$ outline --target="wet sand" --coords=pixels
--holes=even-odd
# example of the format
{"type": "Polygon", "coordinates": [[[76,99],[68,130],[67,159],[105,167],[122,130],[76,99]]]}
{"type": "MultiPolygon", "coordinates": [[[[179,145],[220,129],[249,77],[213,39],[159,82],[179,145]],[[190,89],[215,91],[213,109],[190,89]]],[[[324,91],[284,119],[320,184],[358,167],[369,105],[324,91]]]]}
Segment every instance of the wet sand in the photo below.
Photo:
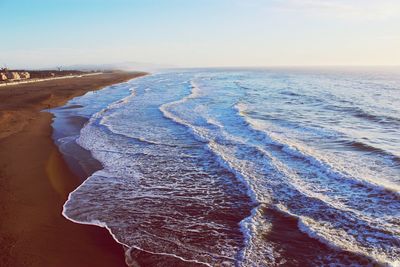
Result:
{"type": "Polygon", "coordinates": [[[121,266],[125,266],[124,253],[123,248],[115,242],[106,230],[99,227],[75,224],[67,220],[61,215],[62,207],[69,193],[81,184],[82,179],[71,172],[52,140],[51,114],[40,111],[46,108],[61,106],[73,97],[83,94],[88,91],[99,89],[111,84],[119,83],[144,74],[118,72],[78,78],[40,82],[42,83],[16,85],[0,88],[0,266],[121,266]]]}

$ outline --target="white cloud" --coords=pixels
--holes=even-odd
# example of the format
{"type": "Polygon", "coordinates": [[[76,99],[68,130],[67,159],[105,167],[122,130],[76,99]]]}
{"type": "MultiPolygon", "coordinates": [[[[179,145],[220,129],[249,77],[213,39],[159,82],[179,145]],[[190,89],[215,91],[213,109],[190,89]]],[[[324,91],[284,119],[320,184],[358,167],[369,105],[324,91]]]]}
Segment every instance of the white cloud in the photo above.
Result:
{"type": "Polygon", "coordinates": [[[400,17],[400,0],[250,0],[240,3],[247,5],[260,8],[265,8],[269,9],[274,8],[288,11],[305,12],[313,15],[324,16],[328,15],[345,18],[366,19],[383,19],[395,17],[400,17]]]}
{"type": "Polygon", "coordinates": [[[376,19],[380,19],[398,15],[400,10],[400,3],[398,0],[394,1],[390,0],[346,0],[287,0],[288,3],[296,7],[301,7],[309,9],[316,9],[334,13],[337,15],[348,16],[359,18],[376,19]]]}

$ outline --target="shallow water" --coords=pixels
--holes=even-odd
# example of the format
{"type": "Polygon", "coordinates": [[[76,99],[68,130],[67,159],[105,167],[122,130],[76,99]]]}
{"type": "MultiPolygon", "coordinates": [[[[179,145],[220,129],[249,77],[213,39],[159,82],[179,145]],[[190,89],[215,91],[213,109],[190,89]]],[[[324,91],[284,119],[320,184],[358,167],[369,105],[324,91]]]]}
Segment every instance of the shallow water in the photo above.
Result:
{"type": "MultiPolygon", "coordinates": [[[[132,249],[127,251],[128,262],[135,259],[138,250],[157,255],[165,262],[165,256],[185,266],[198,264],[213,266],[337,265],[400,264],[400,90],[400,70],[357,70],[253,69],[242,70],[204,69],[157,73],[77,98],[69,102],[66,108],[54,110],[57,143],[61,146],[76,142],[90,152],[104,167],[92,175],[70,197],[64,207],[64,215],[77,222],[106,225],[117,240],[132,249]],[[61,120],[66,116],[86,117],[89,121],[78,135],[66,131],[61,120]]],[[[154,260],[151,265],[163,264],[154,260]]]]}

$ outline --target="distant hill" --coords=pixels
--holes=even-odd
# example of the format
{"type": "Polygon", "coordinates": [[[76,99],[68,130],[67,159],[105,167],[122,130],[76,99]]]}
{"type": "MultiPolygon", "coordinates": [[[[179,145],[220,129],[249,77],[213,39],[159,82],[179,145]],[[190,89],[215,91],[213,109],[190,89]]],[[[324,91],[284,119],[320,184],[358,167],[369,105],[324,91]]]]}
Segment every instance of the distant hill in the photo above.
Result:
{"type": "Polygon", "coordinates": [[[89,71],[96,70],[105,71],[113,70],[136,71],[154,71],[171,68],[173,68],[176,66],[168,65],[154,64],[150,63],[130,62],[121,62],[121,63],[99,64],[79,64],[67,66],[62,66],[63,71],[64,70],[72,70],[89,71]]]}

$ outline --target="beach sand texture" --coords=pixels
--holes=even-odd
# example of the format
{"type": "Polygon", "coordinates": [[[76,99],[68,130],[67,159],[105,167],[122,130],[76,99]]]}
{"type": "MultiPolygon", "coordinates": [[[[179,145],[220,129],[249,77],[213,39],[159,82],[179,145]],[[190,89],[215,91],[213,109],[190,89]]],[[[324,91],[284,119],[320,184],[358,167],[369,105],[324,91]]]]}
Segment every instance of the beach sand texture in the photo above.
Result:
{"type": "Polygon", "coordinates": [[[47,108],[63,105],[70,99],[89,91],[99,89],[105,86],[126,81],[145,74],[141,73],[116,72],[71,79],[55,80],[32,84],[24,84],[1,88],[0,93],[0,266],[125,266],[123,248],[114,241],[107,230],[92,226],[81,225],[70,222],[61,215],[62,207],[70,192],[80,185],[83,179],[72,174],[52,140],[51,114],[41,111],[47,108]]]}

